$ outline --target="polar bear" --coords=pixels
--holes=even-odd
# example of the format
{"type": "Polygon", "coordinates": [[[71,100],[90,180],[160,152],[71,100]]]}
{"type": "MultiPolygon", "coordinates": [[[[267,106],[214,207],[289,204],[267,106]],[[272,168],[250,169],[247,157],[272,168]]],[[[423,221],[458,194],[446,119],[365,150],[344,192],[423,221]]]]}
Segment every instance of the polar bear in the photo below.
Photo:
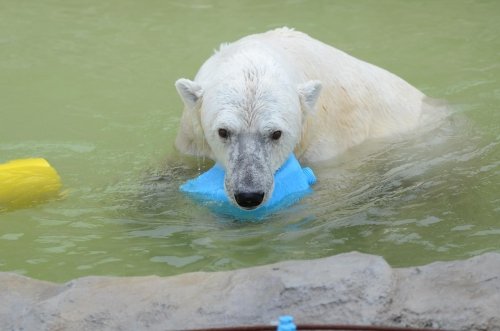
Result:
{"type": "Polygon", "coordinates": [[[230,44],[222,44],[219,50],[203,64],[193,81],[183,78],[176,81],[175,86],[184,103],[184,108],[175,145],[181,153],[197,156],[208,156],[225,168],[225,190],[234,204],[244,209],[253,209],[264,203],[272,195],[274,174],[293,151],[300,161],[311,162],[328,159],[370,138],[383,137],[409,131],[418,125],[422,111],[424,94],[397,76],[383,69],[362,61],[293,29],[281,28],[267,32],[248,36],[230,44]]]}

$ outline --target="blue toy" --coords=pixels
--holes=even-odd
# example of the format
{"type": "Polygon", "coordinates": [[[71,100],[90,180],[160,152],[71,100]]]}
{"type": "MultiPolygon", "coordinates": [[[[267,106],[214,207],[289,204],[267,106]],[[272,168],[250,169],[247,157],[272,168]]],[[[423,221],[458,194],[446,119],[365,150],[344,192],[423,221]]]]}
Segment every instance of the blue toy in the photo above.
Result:
{"type": "Polygon", "coordinates": [[[293,204],[313,190],[309,187],[316,182],[316,178],[313,172],[310,168],[302,168],[293,153],[279,170],[275,173],[274,180],[274,190],[271,197],[267,202],[255,209],[251,210],[244,210],[232,204],[229,200],[224,189],[224,169],[218,164],[196,178],[188,181],[180,186],[180,190],[188,195],[195,200],[201,202],[213,211],[217,213],[234,217],[241,220],[257,219],[261,219],[270,214],[293,204]]]}
{"type": "Polygon", "coordinates": [[[294,325],[294,320],[292,316],[286,315],[279,317],[279,323],[277,327],[277,331],[296,331],[297,328],[295,324],[294,325]]]}

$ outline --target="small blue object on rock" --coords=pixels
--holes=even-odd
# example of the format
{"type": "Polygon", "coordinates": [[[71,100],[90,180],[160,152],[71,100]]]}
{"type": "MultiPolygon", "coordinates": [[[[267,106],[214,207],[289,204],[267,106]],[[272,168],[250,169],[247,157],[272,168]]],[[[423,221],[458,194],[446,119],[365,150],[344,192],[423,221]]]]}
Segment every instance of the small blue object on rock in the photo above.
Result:
{"type": "Polygon", "coordinates": [[[293,317],[288,315],[284,315],[279,317],[279,323],[277,329],[277,331],[296,331],[296,326],[293,321],[293,317]]]}
{"type": "Polygon", "coordinates": [[[268,215],[293,204],[306,195],[312,192],[311,186],[316,182],[316,178],[312,170],[308,167],[302,168],[293,153],[279,170],[275,173],[274,180],[274,189],[272,195],[267,202],[255,209],[251,210],[244,210],[232,204],[229,199],[224,189],[224,179],[225,173],[223,168],[217,163],[210,169],[196,178],[188,181],[180,186],[180,190],[195,200],[200,202],[216,213],[234,217],[241,220],[261,219],[268,215]]]}

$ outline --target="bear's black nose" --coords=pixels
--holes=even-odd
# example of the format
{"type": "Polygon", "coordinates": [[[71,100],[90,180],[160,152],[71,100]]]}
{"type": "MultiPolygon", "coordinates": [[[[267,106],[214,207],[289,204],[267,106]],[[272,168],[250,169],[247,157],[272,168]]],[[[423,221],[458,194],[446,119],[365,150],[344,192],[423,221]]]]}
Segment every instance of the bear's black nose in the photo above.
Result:
{"type": "Polygon", "coordinates": [[[255,208],[262,203],[264,196],[264,192],[240,192],[235,194],[235,199],[238,205],[244,208],[249,209],[253,209],[255,208]]]}

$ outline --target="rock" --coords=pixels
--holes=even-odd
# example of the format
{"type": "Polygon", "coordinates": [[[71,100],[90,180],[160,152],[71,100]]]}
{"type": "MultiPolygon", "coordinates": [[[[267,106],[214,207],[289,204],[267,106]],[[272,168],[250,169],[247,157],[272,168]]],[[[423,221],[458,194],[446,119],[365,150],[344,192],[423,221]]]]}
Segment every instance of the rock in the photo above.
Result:
{"type": "Polygon", "coordinates": [[[296,323],[363,324],[422,327],[435,327],[459,330],[500,330],[500,254],[489,253],[463,261],[440,262],[421,267],[393,269],[380,257],[357,253],[348,253],[327,258],[309,261],[292,261],[234,271],[208,273],[200,272],[168,277],[85,277],[62,284],[57,284],[35,280],[11,273],[0,273],[0,324],[4,330],[172,330],[226,326],[270,324],[283,314],[294,315],[296,323]]]}
{"type": "Polygon", "coordinates": [[[397,293],[394,297],[392,312],[397,312],[397,318],[404,320],[406,324],[421,326],[435,326],[457,330],[500,330],[500,254],[488,253],[468,260],[455,262],[435,263],[426,266],[402,269],[397,269],[398,279],[397,293]]]}

